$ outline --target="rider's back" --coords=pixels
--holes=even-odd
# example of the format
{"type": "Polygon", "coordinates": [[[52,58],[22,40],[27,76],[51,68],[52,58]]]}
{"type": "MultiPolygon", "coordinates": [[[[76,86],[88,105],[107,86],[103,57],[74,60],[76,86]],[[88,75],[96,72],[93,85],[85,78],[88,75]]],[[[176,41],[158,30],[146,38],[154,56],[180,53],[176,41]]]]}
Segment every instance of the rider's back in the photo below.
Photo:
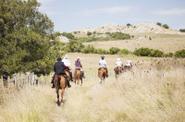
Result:
{"type": "Polygon", "coordinates": [[[54,66],[54,70],[57,75],[60,75],[64,73],[65,66],[63,62],[59,61],[60,62],[56,62],[54,66]]]}

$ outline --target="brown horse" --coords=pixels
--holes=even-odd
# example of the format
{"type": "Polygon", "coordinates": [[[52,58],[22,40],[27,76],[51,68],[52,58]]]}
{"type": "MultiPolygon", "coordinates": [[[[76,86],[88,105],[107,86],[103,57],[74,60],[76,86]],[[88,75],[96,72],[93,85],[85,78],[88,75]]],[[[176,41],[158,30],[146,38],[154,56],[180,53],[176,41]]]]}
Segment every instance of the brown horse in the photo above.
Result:
{"type": "Polygon", "coordinates": [[[99,68],[98,71],[98,76],[100,79],[100,83],[102,83],[105,79],[107,75],[107,70],[104,68],[99,68]]]}
{"type": "Polygon", "coordinates": [[[115,76],[116,80],[120,74],[124,71],[124,67],[120,67],[118,66],[114,68],[115,76]]]}
{"type": "Polygon", "coordinates": [[[61,75],[55,75],[54,80],[56,90],[57,98],[57,104],[60,106],[61,103],[64,103],[63,97],[64,97],[65,88],[67,87],[67,83],[65,82],[67,82],[65,77],[67,76],[61,75]],[[60,97],[59,92],[61,89],[61,100],[60,102],[60,97]]]}
{"type": "Polygon", "coordinates": [[[74,76],[74,78],[75,84],[79,84],[79,81],[81,81],[81,86],[83,84],[82,71],[79,69],[75,69],[74,76]]]}

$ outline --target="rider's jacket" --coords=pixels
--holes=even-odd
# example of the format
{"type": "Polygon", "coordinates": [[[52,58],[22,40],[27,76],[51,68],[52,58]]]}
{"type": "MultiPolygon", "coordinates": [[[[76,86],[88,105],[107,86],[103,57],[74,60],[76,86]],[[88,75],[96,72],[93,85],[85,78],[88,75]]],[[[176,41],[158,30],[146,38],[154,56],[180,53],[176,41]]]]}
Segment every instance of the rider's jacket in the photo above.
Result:
{"type": "Polygon", "coordinates": [[[54,66],[54,70],[55,74],[60,75],[64,73],[64,70],[66,67],[63,62],[59,61],[55,63],[54,66]]]}
{"type": "Polygon", "coordinates": [[[105,60],[100,59],[99,61],[99,65],[100,69],[101,67],[106,68],[107,66],[107,64],[105,60]]]}
{"type": "Polygon", "coordinates": [[[121,62],[123,61],[116,61],[116,65],[117,67],[121,67],[123,63],[121,62]]]}

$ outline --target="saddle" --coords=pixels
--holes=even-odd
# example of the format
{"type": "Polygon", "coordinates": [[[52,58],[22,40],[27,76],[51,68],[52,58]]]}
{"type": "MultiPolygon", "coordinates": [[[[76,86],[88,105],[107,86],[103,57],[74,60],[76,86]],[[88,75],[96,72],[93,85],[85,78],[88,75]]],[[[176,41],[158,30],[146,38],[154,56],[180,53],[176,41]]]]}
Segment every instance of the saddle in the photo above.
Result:
{"type": "Polygon", "coordinates": [[[65,79],[66,85],[67,83],[67,79],[68,81],[67,76],[66,74],[56,75],[55,73],[54,78],[54,83],[57,83],[57,85],[60,85],[60,82],[59,81],[61,80],[61,76],[63,76],[65,79]]]}

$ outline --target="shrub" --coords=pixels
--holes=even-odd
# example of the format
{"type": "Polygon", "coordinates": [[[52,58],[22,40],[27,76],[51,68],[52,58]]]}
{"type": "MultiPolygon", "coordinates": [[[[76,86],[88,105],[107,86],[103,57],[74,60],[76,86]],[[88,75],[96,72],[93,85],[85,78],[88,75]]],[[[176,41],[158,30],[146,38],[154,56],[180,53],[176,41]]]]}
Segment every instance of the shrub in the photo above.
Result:
{"type": "Polygon", "coordinates": [[[129,34],[127,34],[119,32],[114,32],[116,33],[111,33],[110,36],[114,39],[119,39],[123,40],[126,39],[130,39],[131,38],[129,34]]]}
{"type": "Polygon", "coordinates": [[[68,51],[71,52],[81,52],[83,50],[84,46],[82,43],[75,40],[73,40],[69,42],[67,46],[68,51]]]}
{"type": "Polygon", "coordinates": [[[91,32],[87,32],[87,36],[91,36],[93,34],[91,32]]]}
{"type": "Polygon", "coordinates": [[[151,49],[150,48],[151,52],[150,56],[153,57],[163,57],[164,53],[162,51],[158,50],[151,49]]]}
{"type": "Polygon", "coordinates": [[[136,49],[134,52],[135,55],[140,56],[144,56],[157,57],[161,57],[165,54],[161,51],[160,50],[156,50],[147,48],[138,48],[140,49],[136,49]]]}
{"type": "Polygon", "coordinates": [[[106,54],[110,53],[106,50],[99,48],[100,49],[96,49],[96,53],[99,54],[106,54]]]}
{"type": "Polygon", "coordinates": [[[158,22],[157,21],[156,25],[161,26],[162,26],[162,23],[158,22]]]}
{"type": "Polygon", "coordinates": [[[133,26],[129,23],[128,22],[127,27],[133,26]]]}
{"type": "Polygon", "coordinates": [[[82,51],[84,53],[96,53],[96,49],[91,45],[87,45],[86,47],[85,45],[85,49],[84,47],[82,51]]]}
{"type": "Polygon", "coordinates": [[[151,50],[148,48],[138,48],[140,49],[136,49],[134,52],[135,55],[140,56],[149,56],[151,54],[151,50]]]}
{"type": "Polygon", "coordinates": [[[93,31],[93,34],[96,34],[96,31],[93,31]]]}
{"type": "Polygon", "coordinates": [[[113,47],[109,49],[109,53],[112,54],[116,54],[121,50],[119,48],[113,47]]]}
{"type": "Polygon", "coordinates": [[[76,39],[80,42],[89,42],[96,41],[100,38],[97,38],[93,36],[94,37],[81,37],[76,39]]]}
{"type": "Polygon", "coordinates": [[[179,29],[180,32],[185,32],[185,29],[179,29]]]}
{"type": "Polygon", "coordinates": [[[61,34],[66,37],[67,37],[67,38],[72,40],[75,39],[74,35],[71,33],[67,33],[65,32],[61,34]]]}
{"type": "Polygon", "coordinates": [[[121,54],[127,54],[125,55],[129,54],[129,51],[126,49],[122,49],[118,52],[121,54]]]}
{"type": "Polygon", "coordinates": [[[165,29],[169,29],[169,26],[167,24],[163,24],[163,26],[165,29]]]}
{"type": "Polygon", "coordinates": [[[181,50],[175,52],[175,57],[184,58],[185,58],[185,49],[181,50]]]}
{"type": "Polygon", "coordinates": [[[174,54],[171,52],[169,53],[164,54],[164,57],[173,57],[174,54]]]}

